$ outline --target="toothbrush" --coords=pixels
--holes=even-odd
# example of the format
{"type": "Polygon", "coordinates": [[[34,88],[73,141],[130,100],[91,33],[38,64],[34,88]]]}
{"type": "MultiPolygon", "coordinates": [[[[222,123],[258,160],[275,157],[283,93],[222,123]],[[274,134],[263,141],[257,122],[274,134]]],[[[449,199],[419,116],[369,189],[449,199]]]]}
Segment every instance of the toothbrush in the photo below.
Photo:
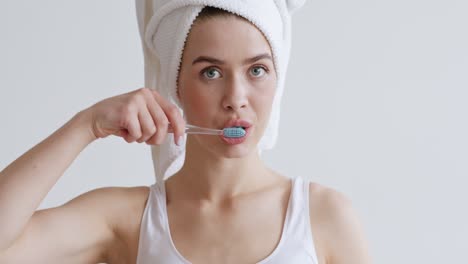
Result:
{"type": "MultiPolygon", "coordinates": [[[[224,128],[223,130],[206,128],[200,127],[193,125],[187,124],[185,129],[185,133],[190,134],[195,134],[216,135],[224,135],[225,137],[232,138],[236,138],[243,137],[246,133],[244,129],[240,127],[236,127],[224,128]]],[[[173,130],[169,123],[168,133],[173,133],[173,130]]]]}

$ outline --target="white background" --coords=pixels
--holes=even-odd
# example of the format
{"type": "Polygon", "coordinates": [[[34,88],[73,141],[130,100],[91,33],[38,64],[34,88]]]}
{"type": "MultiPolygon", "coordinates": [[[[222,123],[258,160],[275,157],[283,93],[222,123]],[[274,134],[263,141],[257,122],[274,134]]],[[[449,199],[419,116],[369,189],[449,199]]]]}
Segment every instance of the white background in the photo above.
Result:
{"type": "MultiPolygon", "coordinates": [[[[460,0],[328,1],[311,1],[293,17],[293,46],[282,108],[281,129],[277,147],[264,155],[266,162],[275,169],[292,177],[301,176],[343,192],[351,199],[363,223],[375,263],[389,264],[400,263],[461,263],[466,261],[468,226],[466,179],[468,175],[468,127],[467,122],[468,104],[468,2],[460,0]]],[[[0,6],[0,170],[56,130],[79,111],[105,98],[143,87],[143,60],[135,13],[134,1],[24,1],[2,0],[0,6]]],[[[80,154],[42,203],[40,208],[57,206],[88,190],[103,186],[125,186],[148,185],[153,183],[153,168],[149,145],[136,143],[130,144],[118,137],[110,137],[93,143],[80,154]]]]}

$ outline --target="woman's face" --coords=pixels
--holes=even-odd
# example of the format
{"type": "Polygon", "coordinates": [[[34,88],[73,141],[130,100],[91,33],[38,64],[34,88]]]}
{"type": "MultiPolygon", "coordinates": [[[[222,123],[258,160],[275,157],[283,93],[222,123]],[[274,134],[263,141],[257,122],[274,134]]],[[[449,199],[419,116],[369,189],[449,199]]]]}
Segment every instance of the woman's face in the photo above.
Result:
{"type": "Polygon", "coordinates": [[[203,135],[190,135],[194,143],[227,157],[241,157],[255,149],[267,125],[276,87],[276,75],[271,50],[268,42],[260,31],[250,23],[237,17],[218,17],[198,21],[193,25],[187,40],[182,59],[178,82],[178,95],[183,107],[187,123],[204,127],[221,129],[225,128],[228,120],[241,119],[249,122],[251,126],[245,140],[239,144],[229,144],[220,137],[203,135]]]}

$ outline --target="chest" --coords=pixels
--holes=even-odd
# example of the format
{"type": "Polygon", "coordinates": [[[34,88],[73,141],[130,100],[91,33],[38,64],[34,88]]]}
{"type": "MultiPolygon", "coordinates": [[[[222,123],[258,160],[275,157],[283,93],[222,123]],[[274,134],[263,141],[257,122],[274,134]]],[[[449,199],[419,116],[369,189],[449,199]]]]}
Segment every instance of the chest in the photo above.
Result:
{"type": "MultiPolygon", "coordinates": [[[[252,204],[229,206],[226,210],[220,209],[212,210],[208,208],[188,209],[174,211],[170,205],[168,211],[169,226],[171,243],[176,254],[179,254],[192,263],[255,263],[268,257],[277,247],[283,236],[283,231],[285,227],[287,204],[285,203],[278,206],[256,206],[252,204]]],[[[173,208],[181,208],[181,206],[174,206],[173,208]]]]}
{"type": "MultiPolygon", "coordinates": [[[[162,223],[162,228],[168,229],[168,236],[166,236],[167,248],[174,255],[194,263],[256,263],[270,258],[285,239],[283,232],[286,225],[289,203],[288,194],[284,193],[275,203],[271,203],[273,197],[266,197],[265,200],[247,201],[243,203],[237,203],[229,204],[222,208],[213,209],[209,206],[192,207],[188,204],[167,203],[167,227],[162,223]]],[[[145,228],[142,218],[143,212],[124,212],[128,214],[136,215],[130,223],[122,223],[119,241],[112,245],[108,263],[136,263],[139,248],[139,241],[143,239],[152,240],[154,237],[146,237],[145,231],[140,238],[141,228],[145,228]]],[[[321,248],[321,239],[315,236],[314,241],[319,264],[326,263],[321,248]]],[[[312,230],[320,228],[311,220],[312,230]]],[[[315,263],[308,261],[299,261],[298,263],[315,263]]],[[[296,246],[300,248],[304,246],[300,244],[296,246]]],[[[288,261],[278,263],[293,263],[288,261]]],[[[140,253],[145,257],[146,252],[140,253]]]]}

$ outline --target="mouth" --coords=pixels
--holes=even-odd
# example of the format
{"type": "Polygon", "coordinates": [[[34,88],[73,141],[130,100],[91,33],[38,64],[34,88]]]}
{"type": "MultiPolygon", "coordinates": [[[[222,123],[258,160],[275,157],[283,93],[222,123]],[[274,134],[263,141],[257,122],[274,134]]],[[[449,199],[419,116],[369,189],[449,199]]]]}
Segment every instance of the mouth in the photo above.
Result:
{"type": "Polygon", "coordinates": [[[245,141],[248,137],[250,133],[252,126],[252,124],[248,121],[240,119],[236,119],[238,120],[230,120],[226,122],[223,129],[228,128],[242,128],[245,132],[246,133],[242,136],[238,137],[226,137],[223,135],[220,136],[223,141],[228,144],[231,145],[239,144],[245,141]]]}

